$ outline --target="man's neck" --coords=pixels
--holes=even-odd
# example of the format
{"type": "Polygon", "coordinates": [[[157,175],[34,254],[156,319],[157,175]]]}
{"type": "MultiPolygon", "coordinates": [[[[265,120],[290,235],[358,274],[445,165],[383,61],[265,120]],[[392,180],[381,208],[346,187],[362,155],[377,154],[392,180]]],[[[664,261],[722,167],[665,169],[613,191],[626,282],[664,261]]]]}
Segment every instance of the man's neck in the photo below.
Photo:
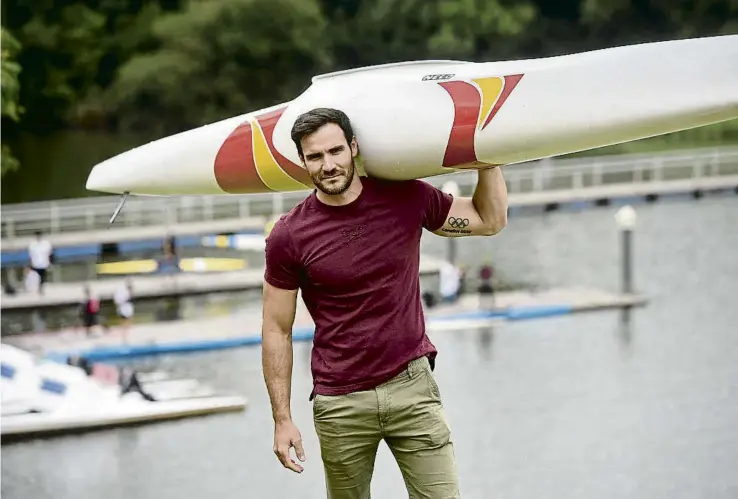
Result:
{"type": "Polygon", "coordinates": [[[340,194],[334,195],[330,195],[325,193],[319,189],[317,191],[317,199],[324,204],[332,206],[341,206],[349,204],[356,200],[362,192],[363,186],[361,181],[359,175],[355,173],[351,183],[348,188],[340,194]]]}

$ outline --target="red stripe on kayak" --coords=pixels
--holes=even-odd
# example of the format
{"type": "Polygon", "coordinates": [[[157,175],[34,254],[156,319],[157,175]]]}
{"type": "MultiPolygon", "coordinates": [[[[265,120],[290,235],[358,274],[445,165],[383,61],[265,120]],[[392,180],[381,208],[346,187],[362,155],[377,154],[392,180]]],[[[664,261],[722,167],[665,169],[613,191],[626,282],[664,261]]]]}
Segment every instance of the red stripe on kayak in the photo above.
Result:
{"type": "Polygon", "coordinates": [[[237,127],[222,144],[216,156],[214,164],[214,172],[217,183],[223,191],[234,194],[261,193],[270,191],[261,180],[255,168],[252,139],[252,128],[250,122],[246,121],[237,127]]]}
{"type": "Polygon", "coordinates": [[[443,161],[443,167],[450,167],[477,162],[474,144],[475,128],[478,121],[481,105],[481,97],[475,86],[463,81],[453,81],[438,83],[450,94],[454,107],[454,119],[443,161]]]}

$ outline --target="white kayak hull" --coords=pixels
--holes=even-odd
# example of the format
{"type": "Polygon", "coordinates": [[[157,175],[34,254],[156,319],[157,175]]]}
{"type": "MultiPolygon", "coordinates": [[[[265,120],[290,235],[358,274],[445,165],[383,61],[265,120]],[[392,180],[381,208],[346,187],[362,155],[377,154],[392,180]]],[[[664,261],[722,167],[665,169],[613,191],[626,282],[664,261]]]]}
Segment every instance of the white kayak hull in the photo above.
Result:
{"type": "Polygon", "coordinates": [[[283,192],[313,188],[290,137],[290,130],[298,115],[315,107],[333,107],[343,110],[351,118],[360,147],[361,165],[368,176],[398,180],[428,177],[488,165],[507,165],[616,144],[738,118],[738,35],[634,45],[543,59],[482,63],[450,61],[419,61],[362,68],[314,77],[312,85],[293,101],[160,139],[112,158],[94,167],[86,186],[94,191],[157,195],[283,192]]]}
{"type": "Polygon", "coordinates": [[[31,437],[54,433],[64,433],[156,422],[233,411],[242,411],[246,406],[246,401],[241,397],[209,397],[201,398],[151,402],[143,400],[132,400],[126,403],[122,403],[113,408],[80,414],[60,413],[17,414],[3,417],[1,431],[2,437],[15,436],[31,437]]]}

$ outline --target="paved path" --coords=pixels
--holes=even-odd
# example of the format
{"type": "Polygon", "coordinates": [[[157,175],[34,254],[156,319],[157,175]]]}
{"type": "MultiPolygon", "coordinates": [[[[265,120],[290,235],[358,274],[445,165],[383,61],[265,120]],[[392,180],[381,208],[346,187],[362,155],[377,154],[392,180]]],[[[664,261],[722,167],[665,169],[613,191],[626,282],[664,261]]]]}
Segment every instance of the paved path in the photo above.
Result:
{"type": "MultiPolygon", "coordinates": [[[[41,355],[76,351],[99,352],[99,358],[136,356],[136,349],[141,354],[181,352],[233,347],[260,343],[261,311],[260,305],[256,304],[234,314],[220,317],[134,325],[129,332],[129,343],[123,346],[119,331],[114,328],[106,336],[87,338],[82,331],[67,330],[44,333],[29,333],[5,337],[3,341],[41,355]]],[[[446,331],[488,326],[498,321],[536,318],[578,312],[646,305],[646,301],[642,296],[618,294],[596,289],[575,287],[552,289],[538,292],[522,291],[497,293],[494,310],[484,310],[484,298],[475,294],[465,295],[454,304],[437,306],[425,312],[429,330],[446,331]]],[[[313,321],[299,298],[295,322],[295,341],[312,339],[313,321]]]]}
{"type": "Polygon", "coordinates": [[[590,201],[595,201],[601,199],[613,199],[652,195],[664,195],[690,193],[698,190],[703,191],[722,189],[738,189],[738,175],[725,175],[721,176],[663,181],[654,181],[626,184],[617,184],[575,189],[522,193],[510,197],[509,205],[513,207],[518,206],[529,206],[590,201]]]}
{"type": "MultiPolygon", "coordinates": [[[[131,276],[135,299],[191,295],[227,291],[237,291],[262,288],[264,268],[237,271],[210,273],[180,273],[173,275],[153,275],[131,276]]],[[[40,308],[74,305],[81,303],[84,298],[84,282],[47,283],[43,296],[23,292],[17,295],[2,296],[1,310],[40,308]]],[[[112,278],[89,281],[89,286],[97,298],[104,301],[112,300],[115,290],[123,284],[126,278],[112,278]]],[[[420,255],[420,275],[438,274],[441,260],[426,255],[420,255]]]]}

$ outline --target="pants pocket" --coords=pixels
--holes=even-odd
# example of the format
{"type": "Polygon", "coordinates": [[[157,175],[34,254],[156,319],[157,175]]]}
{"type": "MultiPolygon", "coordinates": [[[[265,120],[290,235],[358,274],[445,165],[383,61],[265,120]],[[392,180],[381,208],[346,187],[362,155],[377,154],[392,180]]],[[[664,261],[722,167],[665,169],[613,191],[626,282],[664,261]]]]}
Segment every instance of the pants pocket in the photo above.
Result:
{"type": "Polygon", "coordinates": [[[426,380],[428,384],[429,394],[432,399],[440,404],[441,402],[441,395],[440,390],[434,375],[429,366],[427,366],[423,371],[426,380]]]}

